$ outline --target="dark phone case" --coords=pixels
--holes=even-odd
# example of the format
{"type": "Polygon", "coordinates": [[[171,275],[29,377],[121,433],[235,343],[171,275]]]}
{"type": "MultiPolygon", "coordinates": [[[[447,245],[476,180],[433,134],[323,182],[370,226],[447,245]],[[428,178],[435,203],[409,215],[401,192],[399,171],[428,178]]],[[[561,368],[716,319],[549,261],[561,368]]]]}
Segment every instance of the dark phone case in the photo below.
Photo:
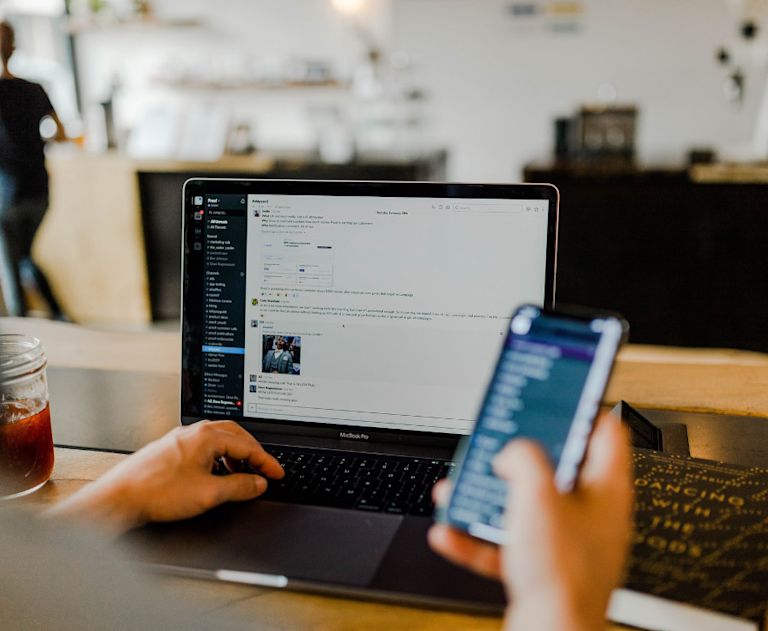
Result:
{"type": "MultiPolygon", "coordinates": [[[[603,386],[603,394],[610,381],[615,363],[615,356],[623,344],[628,340],[629,332],[629,324],[622,316],[616,313],[604,311],[598,313],[584,308],[569,305],[569,306],[560,307],[556,310],[540,309],[541,315],[548,317],[574,319],[587,322],[602,318],[611,318],[619,322],[622,329],[622,334],[616,346],[616,353],[607,377],[603,386]]],[[[470,443],[471,435],[462,439],[457,448],[454,458],[456,465],[451,476],[454,490],[455,482],[461,471],[470,443]]],[[[448,505],[437,508],[436,519],[442,523],[448,523],[463,530],[463,526],[450,521],[448,517],[449,500],[448,505]]],[[[504,344],[501,349],[498,362],[504,351],[508,337],[505,337],[504,344]]],[[[520,310],[525,308],[529,305],[523,305],[512,314],[513,319],[520,310]]],[[[586,447],[578,466],[580,471],[587,448],[586,447]]],[[[578,471],[572,487],[576,487],[578,480],[578,471]]],[[[594,425],[594,419],[592,420],[590,431],[590,440],[594,425]]],[[[489,540],[482,539],[489,543],[495,543],[489,540]]],[[[488,387],[492,385],[495,374],[488,387]]],[[[659,435],[659,444],[662,439],[659,435]]]]}

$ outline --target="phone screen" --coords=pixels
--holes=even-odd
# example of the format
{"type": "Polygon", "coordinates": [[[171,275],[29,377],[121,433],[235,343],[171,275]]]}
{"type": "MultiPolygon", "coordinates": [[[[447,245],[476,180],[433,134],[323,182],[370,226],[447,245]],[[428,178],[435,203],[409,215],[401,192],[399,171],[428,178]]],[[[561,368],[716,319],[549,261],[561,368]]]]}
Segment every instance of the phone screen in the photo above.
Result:
{"type": "Polygon", "coordinates": [[[512,318],[505,342],[473,433],[466,444],[454,480],[454,491],[445,515],[447,521],[477,537],[498,543],[503,541],[502,521],[507,492],[506,484],[492,473],[492,460],[512,438],[524,437],[538,441],[546,450],[556,468],[556,483],[561,490],[570,490],[575,482],[616,353],[624,335],[625,325],[620,319],[612,317],[585,318],[553,314],[532,306],[518,308],[512,318]]]}

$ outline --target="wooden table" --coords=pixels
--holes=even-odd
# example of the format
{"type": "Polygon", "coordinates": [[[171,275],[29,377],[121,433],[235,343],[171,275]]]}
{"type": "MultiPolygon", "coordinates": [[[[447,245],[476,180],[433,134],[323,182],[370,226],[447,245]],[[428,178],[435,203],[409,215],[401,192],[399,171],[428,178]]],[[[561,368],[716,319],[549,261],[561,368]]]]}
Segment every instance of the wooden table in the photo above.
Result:
{"type": "MultiPolygon", "coordinates": [[[[707,351],[631,346],[622,352],[608,396],[612,400],[625,399],[639,406],[673,410],[716,412],[768,417],[768,355],[735,351],[707,351]]],[[[498,618],[467,615],[270,590],[232,584],[166,577],[163,582],[178,595],[257,622],[258,629],[273,630],[310,628],[324,630],[413,628],[418,629],[496,629],[501,625],[498,618]]],[[[46,321],[0,318],[0,333],[18,332],[36,335],[44,341],[51,365],[110,370],[140,370],[162,373],[177,373],[180,353],[178,334],[149,332],[139,333],[99,331],[46,321]]],[[[57,448],[54,477],[44,488],[25,501],[34,508],[49,505],[71,494],[88,482],[97,478],[126,456],[109,453],[57,448]]]]}

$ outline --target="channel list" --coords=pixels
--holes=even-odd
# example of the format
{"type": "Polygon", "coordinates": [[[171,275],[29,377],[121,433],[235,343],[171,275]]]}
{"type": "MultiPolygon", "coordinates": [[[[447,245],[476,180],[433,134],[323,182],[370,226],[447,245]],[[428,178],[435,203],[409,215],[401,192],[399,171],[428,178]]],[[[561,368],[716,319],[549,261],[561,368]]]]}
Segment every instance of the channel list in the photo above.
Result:
{"type": "Polygon", "coordinates": [[[203,411],[206,415],[233,417],[242,416],[242,392],[244,356],[245,266],[246,258],[246,195],[211,195],[206,198],[204,240],[203,246],[205,269],[203,298],[204,302],[203,331],[203,411]]]}

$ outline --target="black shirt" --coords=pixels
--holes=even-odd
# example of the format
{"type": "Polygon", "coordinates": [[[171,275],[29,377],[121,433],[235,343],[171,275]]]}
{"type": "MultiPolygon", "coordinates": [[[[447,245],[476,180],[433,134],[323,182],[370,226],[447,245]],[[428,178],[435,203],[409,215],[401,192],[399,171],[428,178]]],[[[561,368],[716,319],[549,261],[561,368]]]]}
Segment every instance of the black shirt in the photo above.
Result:
{"type": "Polygon", "coordinates": [[[53,113],[53,107],[43,88],[38,84],[15,78],[0,79],[0,122],[3,128],[0,132],[0,168],[6,169],[15,180],[17,195],[48,192],[48,176],[45,168],[44,151],[44,142],[39,129],[42,118],[53,113]]]}

